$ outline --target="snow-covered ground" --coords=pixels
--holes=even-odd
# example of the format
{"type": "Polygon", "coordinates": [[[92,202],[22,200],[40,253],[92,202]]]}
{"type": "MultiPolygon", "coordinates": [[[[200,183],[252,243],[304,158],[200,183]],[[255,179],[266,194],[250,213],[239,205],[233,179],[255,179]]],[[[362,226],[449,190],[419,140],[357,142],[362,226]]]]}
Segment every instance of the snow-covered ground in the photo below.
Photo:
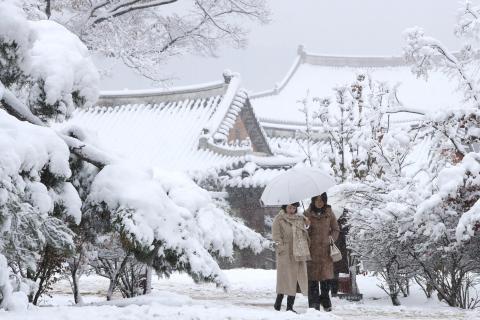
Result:
{"type": "Polygon", "coordinates": [[[104,302],[108,280],[94,276],[81,278],[81,286],[86,306],[80,307],[71,306],[73,302],[68,281],[62,281],[56,284],[51,297],[43,298],[41,307],[30,308],[27,312],[17,313],[0,311],[0,319],[5,320],[21,319],[50,320],[56,319],[71,320],[139,319],[143,320],[156,319],[316,319],[353,319],[357,320],[368,319],[380,320],[387,319],[480,319],[480,311],[467,311],[449,307],[439,302],[436,298],[426,299],[418,287],[414,286],[410,297],[401,299],[402,306],[398,307],[391,306],[389,299],[376,285],[376,278],[369,276],[359,276],[359,285],[364,297],[363,302],[355,303],[333,298],[334,311],[330,313],[320,312],[307,308],[307,298],[298,295],[294,307],[299,313],[298,315],[285,311],[285,301],[281,312],[277,312],[273,308],[276,275],[274,270],[236,269],[224,271],[231,284],[230,290],[226,292],[212,284],[195,284],[187,275],[175,273],[170,279],[154,279],[153,284],[154,289],[151,295],[130,299],[116,300],[109,303],[104,302]]]}

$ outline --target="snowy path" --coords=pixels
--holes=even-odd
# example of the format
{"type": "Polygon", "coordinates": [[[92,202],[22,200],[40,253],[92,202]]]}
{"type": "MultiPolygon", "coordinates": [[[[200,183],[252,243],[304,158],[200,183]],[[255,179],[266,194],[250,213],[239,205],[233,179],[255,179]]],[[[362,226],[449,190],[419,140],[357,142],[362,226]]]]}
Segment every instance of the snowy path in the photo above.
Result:
{"type": "MultiPolygon", "coordinates": [[[[365,299],[358,304],[333,298],[334,311],[329,313],[307,310],[307,298],[298,296],[294,308],[301,314],[297,315],[287,312],[275,312],[272,306],[274,300],[275,272],[266,270],[246,270],[238,269],[225,271],[232,285],[228,293],[210,284],[196,284],[186,275],[176,274],[170,279],[156,279],[153,283],[154,290],[151,296],[121,301],[122,307],[112,305],[71,307],[72,299],[68,282],[64,281],[57,284],[52,298],[43,299],[43,304],[56,306],[46,306],[23,313],[0,313],[0,319],[54,320],[52,319],[73,320],[117,319],[121,320],[134,319],[144,320],[157,319],[307,319],[353,319],[357,320],[370,319],[376,320],[395,319],[421,320],[432,319],[480,319],[480,311],[466,311],[447,307],[434,299],[429,301],[414,287],[410,298],[402,299],[402,307],[392,307],[385,294],[376,287],[374,277],[360,277],[359,284],[365,299]]],[[[104,303],[106,280],[98,277],[88,277],[83,279],[81,285],[85,303],[96,302],[104,303]]]]}

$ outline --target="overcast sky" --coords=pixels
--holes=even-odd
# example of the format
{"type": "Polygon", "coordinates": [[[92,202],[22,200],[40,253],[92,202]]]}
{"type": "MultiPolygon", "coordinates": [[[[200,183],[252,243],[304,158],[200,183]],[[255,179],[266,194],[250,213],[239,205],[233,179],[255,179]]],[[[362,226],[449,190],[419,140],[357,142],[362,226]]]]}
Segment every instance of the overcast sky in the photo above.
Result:
{"type": "MultiPolygon", "coordinates": [[[[219,58],[209,58],[190,56],[184,56],[169,63],[166,67],[165,74],[175,76],[174,86],[181,86],[221,80],[223,70],[228,69],[241,73],[244,88],[256,91],[272,88],[274,84],[282,79],[292,64],[299,44],[303,44],[307,51],[331,55],[401,55],[403,43],[402,34],[404,29],[414,26],[422,26],[426,33],[437,38],[450,48],[455,49],[460,45],[452,33],[457,12],[463,1],[453,0],[269,0],[272,13],[271,22],[267,25],[252,25],[249,37],[249,45],[244,51],[227,48],[218,53],[219,58]]],[[[139,89],[156,87],[150,80],[140,78],[119,64],[115,64],[112,70],[112,78],[104,78],[101,85],[103,90],[139,89]]]]}

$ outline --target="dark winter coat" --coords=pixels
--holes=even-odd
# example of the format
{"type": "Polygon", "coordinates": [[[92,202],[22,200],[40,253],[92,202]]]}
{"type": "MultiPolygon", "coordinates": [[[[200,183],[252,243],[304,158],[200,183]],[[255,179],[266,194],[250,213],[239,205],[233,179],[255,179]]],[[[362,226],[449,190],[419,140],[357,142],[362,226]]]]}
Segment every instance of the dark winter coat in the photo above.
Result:
{"type": "Polygon", "coordinates": [[[311,261],[307,261],[308,280],[315,281],[322,281],[334,278],[333,262],[330,255],[329,237],[331,236],[335,242],[337,240],[339,233],[339,227],[335,216],[330,206],[327,206],[323,213],[319,214],[307,209],[304,214],[310,219],[310,226],[308,230],[310,238],[310,249],[311,261]]]}
{"type": "Polygon", "coordinates": [[[336,242],[336,244],[342,254],[342,260],[338,261],[339,262],[334,263],[334,273],[337,274],[342,273],[349,274],[348,261],[348,257],[349,253],[347,249],[346,239],[348,232],[348,226],[346,225],[347,221],[343,214],[337,221],[340,229],[339,236],[336,242]]]}

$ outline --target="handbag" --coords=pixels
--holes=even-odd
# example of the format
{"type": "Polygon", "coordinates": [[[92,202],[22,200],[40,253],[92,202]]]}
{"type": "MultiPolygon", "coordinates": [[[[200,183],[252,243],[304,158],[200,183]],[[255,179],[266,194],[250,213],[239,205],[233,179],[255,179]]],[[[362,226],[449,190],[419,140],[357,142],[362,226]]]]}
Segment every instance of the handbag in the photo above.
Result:
{"type": "Polygon", "coordinates": [[[342,255],[340,251],[333,241],[332,237],[330,237],[330,255],[333,261],[333,262],[337,262],[341,260],[342,260],[342,255]]]}

